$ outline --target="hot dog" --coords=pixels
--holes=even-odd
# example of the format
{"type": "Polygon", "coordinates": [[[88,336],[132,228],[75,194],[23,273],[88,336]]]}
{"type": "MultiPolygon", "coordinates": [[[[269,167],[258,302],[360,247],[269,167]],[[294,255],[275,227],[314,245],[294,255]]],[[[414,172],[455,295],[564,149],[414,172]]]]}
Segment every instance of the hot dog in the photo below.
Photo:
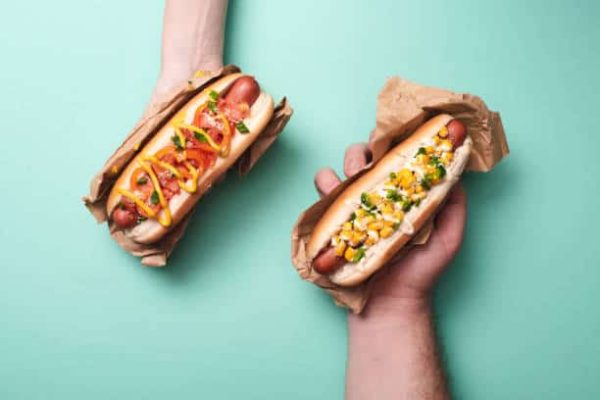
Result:
{"type": "Polygon", "coordinates": [[[441,114],[425,122],[407,139],[392,149],[369,171],[345,189],[329,207],[315,227],[308,242],[307,251],[313,269],[320,274],[327,275],[332,282],[342,286],[352,286],[363,282],[395,255],[425,223],[439,206],[464,169],[472,147],[472,142],[463,123],[447,114],[441,114]]]}
{"type": "Polygon", "coordinates": [[[231,167],[264,129],[273,114],[273,99],[261,90],[259,84],[253,77],[237,73],[223,77],[190,100],[164,125],[123,170],[112,188],[107,201],[106,211],[109,216],[112,229],[121,230],[131,239],[142,244],[155,243],[182,220],[219,176],[231,167]]]}

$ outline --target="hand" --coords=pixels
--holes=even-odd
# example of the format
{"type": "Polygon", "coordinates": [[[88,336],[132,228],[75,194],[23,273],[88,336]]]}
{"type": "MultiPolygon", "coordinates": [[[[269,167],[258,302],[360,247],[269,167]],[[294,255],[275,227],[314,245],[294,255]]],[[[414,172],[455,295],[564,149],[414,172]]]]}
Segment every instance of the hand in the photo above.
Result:
{"type": "Polygon", "coordinates": [[[150,104],[156,102],[159,98],[190,78],[199,70],[214,71],[223,66],[223,59],[224,26],[227,7],[227,0],[166,0],[162,41],[161,71],[150,104]]]}
{"type": "MultiPolygon", "coordinates": [[[[413,247],[400,260],[394,261],[386,273],[379,277],[375,283],[369,305],[369,309],[379,308],[380,310],[415,305],[419,307],[429,301],[429,296],[434,284],[458,251],[462,242],[466,220],[466,194],[459,182],[450,194],[444,207],[435,219],[435,228],[426,244],[413,247]]],[[[354,144],[347,149],[344,162],[344,172],[347,178],[357,173],[369,162],[370,152],[366,144],[354,144]]],[[[332,169],[326,168],[319,171],[315,177],[315,185],[320,194],[324,195],[330,192],[339,184],[340,180],[332,169]]]]}

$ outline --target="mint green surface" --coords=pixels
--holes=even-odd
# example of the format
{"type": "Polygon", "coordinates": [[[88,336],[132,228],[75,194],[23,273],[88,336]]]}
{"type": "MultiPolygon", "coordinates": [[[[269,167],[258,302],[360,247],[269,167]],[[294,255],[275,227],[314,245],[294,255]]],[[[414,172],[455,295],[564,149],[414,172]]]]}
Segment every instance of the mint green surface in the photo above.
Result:
{"type": "Polygon", "coordinates": [[[185,237],[166,269],[141,268],[137,259],[123,252],[108,236],[105,226],[97,226],[80,201],[89,181],[141,114],[157,77],[163,7],[161,1],[66,1],[4,2],[0,14],[0,107],[2,116],[0,266],[0,399],[342,399],[347,333],[344,311],[335,307],[326,295],[298,278],[290,262],[290,231],[298,213],[315,200],[312,175],[320,166],[333,165],[340,171],[346,145],[366,139],[374,124],[375,99],[387,76],[397,74],[422,83],[478,94],[502,114],[513,154],[490,174],[468,174],[469,221],[464,248],[436,292],[437,325],[454,394],[460,399],[590,399],[600,397],[600,276],[598,152],[600,137],[598,110],[600,95],[600,7],[594,2],[367,1],[232,1],[228,18],[226,60],[254,73],[275,97],[289,96],[296,113],[281,139],[244,181],[232,175],[201,202],[185,237]]]}

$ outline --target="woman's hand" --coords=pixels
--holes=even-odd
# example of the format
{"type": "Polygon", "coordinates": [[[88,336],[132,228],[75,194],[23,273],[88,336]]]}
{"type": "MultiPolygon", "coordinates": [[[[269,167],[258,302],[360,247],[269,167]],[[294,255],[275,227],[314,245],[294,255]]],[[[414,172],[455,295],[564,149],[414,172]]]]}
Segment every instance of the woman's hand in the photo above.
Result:
{"type": "Polygon", "coordinates": [[[167,0],[164,13],[161,58],[161,66],[160,75],[152,97],[151,104],[180,84],[191,78],[198,71],[215,71],[223,66],[223,51],[225,19],[227,8],[227,0],[167,0]]]}

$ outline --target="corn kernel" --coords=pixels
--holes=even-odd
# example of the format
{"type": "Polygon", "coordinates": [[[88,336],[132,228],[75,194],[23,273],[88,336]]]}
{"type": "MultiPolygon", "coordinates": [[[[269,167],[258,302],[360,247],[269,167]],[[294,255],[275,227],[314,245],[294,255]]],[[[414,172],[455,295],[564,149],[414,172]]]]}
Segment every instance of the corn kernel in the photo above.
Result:
{"type": "Polygon", "coordinates": [[[446,138],[448,135],[448,130],[446,126],[443,126],[438,133],[439,137],[444,138],[446,138]]]}
{"type": "Polygon", "coordinates": [[[344,240],[350,240],[351,236],[352,238],[353,231],[349,230],[342,230],[340,234],[340,238],[344,240]]]}
{"type": "Polygon", "coordinates": [[[399,170],[398,177],[402,179],[409,177],[412,177],[412,172],[407,168],[405,168],[400,171],[399,170]]]}
{"type": "Polygon", "coordinates": [[[393,205],[389,202],[387,202],[382,206],[381,210],[383,215],[389,215],[393,213],[394,209],[393,205]]]}
{"type": "Polygon", "coordinates": [[[352,230],[352,222],[347,222],[343,224],[342,229],[343,230],[352,230]]]}
{"type": "Polygon", "coordinates": [[[370,237],[365,241],[365,245],[367,246],[371,246],[375,244],[377,240],[375,238],[371,237],[370,237]]]}
{"type": "Polygon", "coordinates": [[[357,217],[363,217],[368,214],[367,213],[365,209],[359,208],[355,213],[357,217]]]}
{"type": "Polygon", "coordinates": [[[383,228],[384,224],[383,225],[383,221],[376,221],[369,224],[368,225],[368,229],[370,230],[377,231],[383,228]]]}
{"type": "Polygon", "coordinates": [[[395,224],[396,226],[396,222],[387,220],[385,221],[384,222],[384,227],[394,227],[395,224]]]}
{"type": "Polygon", "coordinates": [[[453,153],[451,152],[446,152],[442,155],[441,159],[444,164],[448,165],[452,162],[453,158],[453,153]]]}
{"type": "Polygon", "coordinates": [[[440,140],[441,140],[439,136],[435,135],[437,136],[434,136],[433,141],[436,146],[438,146],[440,144],[440,140]]]}
{"type": "Polygon", "coordinates": [[[427,154],[433,154],[434,152],[434,148],[431,146],[427,146],[425,149],[427,154]]]}
{"type": "Polygon", "coordinates": [[[355,248],[349,247],[345,250],[344,254],[344,258],[349,262],[351,262],[353,259],[356,252],[355,248]]]}
{"type": "Polygon", "coordinates": [[[354,231],[352,235],[351,236],[349,241],[351,245],[358,246],[361,242],[365,240],[366,236],[367,235],[363,232],[358,231],[354,231]]]}
{"type": "Polygon", "coordinates": [[[424,192],[424,189],[422,185],[417,185],[416,189],[416,193],[419,193],[424,192]]]}
{"type": "Polygon", "coordinates": [[[407,196],[411,196],[413,195],[415,191],[413,187],[408,187],[407,189],[406,187],[406,192],[407,196]]]}
{"type": "Polygon", "coordinates": [[[419,164],[423,165],[427,165],[429,161],[429,156],[428,156],[424,154],[420,154],[416,156],[416,163],[419,164]]]}
{"type": "Polygon", "coordinates": [[[399,181],[400,186],[405,189],[407,189],[412,185],[415,180],[415,178],[413,174],[410,170],[406,169],[403,169],[399,175],[400,180],[399,181]]]}
{"type": "Polygon", "coordinates": [[[380,204],[383,200],[382,196],[376,193],[371,193],[368,198],[369,202],[373,205],[376,206],[380,204]]]}
{"type": "Polygon", "coordinates": [[[375,221],[375,217],[372,215],[366,215],[362,220],[362,222],[366,225],[367,225],[372,222],[375,221]]]}
{"type": "Polygon", "coordinates": [[[414,184],[416,179],[413,177],[411,177],[402,182],[402,188],[406,190],[412,189],[411,188],[413,184],[414,184]]]}
{"type": "Polygon", "coordinates": [[[347,246],[346,243],[347,242],[342,241],[341,240],[335,248],[335,254],[340,257],[344,255],[344,251],[345,251],[347,246]]]}
{"type": "Polygon", "coordinates": [[[400,210],[398,210],[394,213],[394,217],[398,220],[398,223],[401,223],[403,221],[404,217],[404,212],[400,210]]]}
{"type": "Polygon", "coordinates": [[[381,239],[382,238],[386,238],[390,237],[393,233],[393,228],[389,227],[384,227],[380,232],[381,239]]]}

